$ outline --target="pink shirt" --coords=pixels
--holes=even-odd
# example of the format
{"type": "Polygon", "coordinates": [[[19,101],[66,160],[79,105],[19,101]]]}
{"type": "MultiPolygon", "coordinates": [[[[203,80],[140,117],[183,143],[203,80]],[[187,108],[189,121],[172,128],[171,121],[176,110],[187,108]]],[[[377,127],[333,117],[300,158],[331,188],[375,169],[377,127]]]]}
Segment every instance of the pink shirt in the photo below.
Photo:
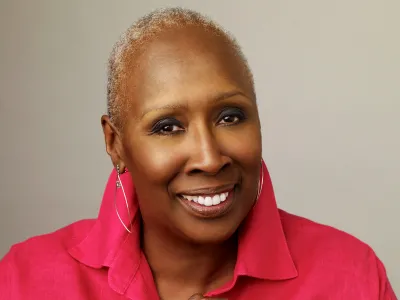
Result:
{"type": "MultiPolygon", "coordinates": [[[[392,300],[397,299],[388,281],[384,267],[371,248],[350,235],[330,227],[321,225],[278,209],[267,170],[264,165],[264,184],[260,198],[240,229],[239,238],[239,246],[233,280],[216,290],[210,291],[207,296],[228,298],[230,300],[271,300],[282,299],[299,300],[322,299],[392,300]]],[[[122,181],[132,209],[133,221],[133,234],[127,233],[116,216],[114,205],[114,192],[116,173],[112,172],[106,188],[98,218],[94,220],[82,220],[50,234],[35,237],[13,246],[8,254],[0,261],[0,300],[81,300],[85,299],[108,300],[126,299],[145,300],[159,299],[149,266],[139,246],[140,217],[133,184],[129,174],[122,175],[122,181]]],[[[119,194],[117,200],[120,213],[124,212],[124,201],[119,194]]],[[[128,223],[127,212],[121,216],[128,223]]]]}

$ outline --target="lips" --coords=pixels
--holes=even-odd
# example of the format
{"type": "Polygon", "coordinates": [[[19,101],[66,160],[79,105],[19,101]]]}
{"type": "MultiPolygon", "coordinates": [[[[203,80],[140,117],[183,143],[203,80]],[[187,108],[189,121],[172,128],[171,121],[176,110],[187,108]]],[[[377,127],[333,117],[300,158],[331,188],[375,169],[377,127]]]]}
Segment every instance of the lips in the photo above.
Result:
{"type": "Polygon", "coordinates": [[[226,214],[231,208],[234,202],[235,189],[235,185],[227,185],[216,188],[207,188],[199,189],[195,191],[193,190],[184,192],[178,195],[178,199],[185,209],[191,214],[198,217],[207,218],[215,218],[220,217],[226,214]]]}
{"type": "Polygon", "coordinates": [[[218,205],[222,202],[223,202],[228,198],[229,194],[229,192],[225,192],[223,193],[207,195],[203,194],[204,195],[193,195],[195,196],[187,195],[183,195],[181,196],[189,201],[193,201],[201,205],[208,206],[213,206],[218,205]]]}

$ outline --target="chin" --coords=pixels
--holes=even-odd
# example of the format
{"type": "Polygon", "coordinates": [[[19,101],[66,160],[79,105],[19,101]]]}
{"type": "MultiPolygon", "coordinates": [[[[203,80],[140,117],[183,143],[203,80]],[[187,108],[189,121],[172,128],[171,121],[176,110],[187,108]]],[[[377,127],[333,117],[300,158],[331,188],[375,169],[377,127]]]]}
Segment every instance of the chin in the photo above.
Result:
{"type": "Polygon", "coordinates": [[[235,235],[235,233],[240,225],[241,222],[211,222],[208,219],[207,222],[199,222],[200,224],[196,224],[196,226],[192,226],[189,228],[185,227],[181,231],[188,240],[193,243],[198,244],[220,244],[225,242],[235,235]],[[202,225],[201,223],[206,223],[202,225]]]}

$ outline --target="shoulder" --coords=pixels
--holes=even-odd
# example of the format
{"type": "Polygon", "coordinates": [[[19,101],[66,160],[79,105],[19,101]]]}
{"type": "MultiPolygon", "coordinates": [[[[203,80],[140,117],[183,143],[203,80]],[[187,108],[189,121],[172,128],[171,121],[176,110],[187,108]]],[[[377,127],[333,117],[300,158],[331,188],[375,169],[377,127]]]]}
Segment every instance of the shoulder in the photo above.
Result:
{"type": "Polygon", "coordinates": [[[15,277],[22,278],[28,278],[31,280],[35,278],[40,278],[45,272],[51,273],[63,268],[63,266],[74,264],[73,258],[68,253],[68,249],[76,243],[83,239],[88,233],[94,224],[94,220],[81,220],[51,233],[35,236],[12,246],[8,253],[0,260],[0,275],[0,287],[0,291],[3,287],[4,283],[14,281],[15,277]],[[7,274],[8,278],[3,277],[7,274]]]}
{"type": "Polygon", "coordinates": [[[318,223],[303,217],[297,216],[284,211],[280,210],[281,221],[288,245],[294,259],[300,261],[312,260],[315,262],[323,263],[325,267],[331,266],[337,268],[339,267],[351,270],[375,256],[371,247],[354,236],[336,228],[318,223]]]}
{"type": "Polygon", "coordinates": [[[387,277],[386,271],[384,266],[371,247],[357,238],[345,232],[332,227],[314,222],[308,219],[291,214],[284,211],[280,210],[281,221],[289,249],[299,273],[299,277],[303,277],[314,278],[319,285],[337,283],[338,289],[358,291],[356,293],[363,293],[360,291],[368,291],[368,293],[376,295],[376,299],[393,299],[391,298],[383,298],[387,295],[394,295],[387,277]]]}
{"type": "Polygon", "coordinates": [[[314,252],[321,252],[327,255],[331,253],[336,254],[333,256],[342,256],[343,258],[364,255],[368,255],[372,250],[368,245],[354,236],[336,228],[315,222],[306,218],[294,215],[280,209],[280,215],[283,228],[289,247],[293,249],[294,252],[305,250],[309,253],[310,249],[314,252]]]}
{"type": "Polygon", "coordinates": [[[70,247],[84,238],[88,233],[94,224],[94,220],[89,219],[87,220],[81,220],[59,229],[53,232],[32,237],[26,240],[12,246],[8,254],[3,258],[6,259],[12,256],[16,264],[17,263],[22,263],[27,264],[39,262],[46,262],[50,260],[50,258],[55,258],[63,256],[70,247]]]}

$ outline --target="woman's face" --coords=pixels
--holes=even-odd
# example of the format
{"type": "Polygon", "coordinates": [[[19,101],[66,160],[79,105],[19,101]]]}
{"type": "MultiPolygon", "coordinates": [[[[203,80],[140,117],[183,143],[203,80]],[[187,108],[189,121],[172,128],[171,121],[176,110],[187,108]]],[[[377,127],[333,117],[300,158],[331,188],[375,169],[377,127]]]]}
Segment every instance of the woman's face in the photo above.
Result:
{"type": "Polygon", "coordinates": [[[163,231],[196,243],[222,242],[233,234],[253,206],[256,197],[261,161],[261,138],[259,118],[251,83],[245,72],[243,63],[228,44],[221,38],[196,28],[186,28],[176,32],[166,32],[147,44],[129,81],[128,94],[131,102],[122,138],[122,160],[129,170],[135,185],[144,226],[163,231]]]}

